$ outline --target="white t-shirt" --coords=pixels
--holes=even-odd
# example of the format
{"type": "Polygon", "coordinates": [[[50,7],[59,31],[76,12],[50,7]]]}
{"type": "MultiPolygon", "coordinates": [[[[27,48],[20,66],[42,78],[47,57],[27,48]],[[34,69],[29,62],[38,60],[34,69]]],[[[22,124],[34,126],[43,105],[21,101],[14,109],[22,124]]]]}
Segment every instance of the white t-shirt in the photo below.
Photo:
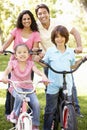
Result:
{"type": "Polygon", "coordinates": [[[40,22],[41,21],[37,21],[38,26],[41,38],[42,45],[44,46],[43,48],[42,46],[43,50],[45,46],[45,48],[46,50],[50,47],[54,46],[54,45],[51,41],[51,33],[55,26],[59,25],[63,25],[63,26],[67,27],[68,31],[70,31],[71,27],[67,26],[69,25],[64,25],[66,24],[60,21],[58,20],[60,19],[54,18],[50,18],[50,25],[48,29],[45,29],[40,22]]]}

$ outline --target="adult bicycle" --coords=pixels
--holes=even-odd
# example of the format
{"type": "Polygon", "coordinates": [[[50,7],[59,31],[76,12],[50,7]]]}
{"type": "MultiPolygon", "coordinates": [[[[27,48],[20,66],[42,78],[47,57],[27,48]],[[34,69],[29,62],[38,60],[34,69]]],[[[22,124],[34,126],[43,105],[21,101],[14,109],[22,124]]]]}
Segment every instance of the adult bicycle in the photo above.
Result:
{"type": "Polygon", "coordinates": [[[46,67],[47,67],[52,70],[52,71],[56,73],[64,75],[63,76],[63,87],[59,90],[58,101],[56,112],[55,112],[53,121],[52,125],[51,130],[58,130],[59,122],[60,124],[61,130],[78,130],[77,120],[75,111],[74,106],[72,100],[73,99],[68,98],[67,84],[66,79],[66,75],[69,74],[70,74],[76,71],[82,64],[83,63],[87,60],[87,58],[83,58],[85,59],[82,59],[80,63],[75,67],[77,68],[70,70],[72,71],[65,71],[67,70],[63,71],[58,71],[53,68],[47,63],[42,60],[40,60],[41,63],[46,65],[46,67]]]}

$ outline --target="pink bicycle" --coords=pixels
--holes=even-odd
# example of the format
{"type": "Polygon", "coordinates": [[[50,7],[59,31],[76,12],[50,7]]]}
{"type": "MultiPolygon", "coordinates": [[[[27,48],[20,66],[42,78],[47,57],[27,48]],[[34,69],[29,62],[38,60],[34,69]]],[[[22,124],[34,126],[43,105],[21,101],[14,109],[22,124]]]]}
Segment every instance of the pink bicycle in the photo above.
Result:
{"type": "MultiPolygon", "coordinates": [[[[15,81],[9,80],[9,83],[12,84],[12,85],[17,93],[22,95],[23,96],[23,100],[22,105],[20,110],[20,114],[18,118],[17,122],[14,127],[9,130],[32,130],[32,114],[33,112],[30,106],[29,105],[30,113],[27,112],[28,107],[27,103],[30,102],[30,98],[26,96],[28,95],[26,94],[32,94],[35,90],[35,88],[34,88],[29,92],[24,92],[18,91],[16,86],[17,86],[18,83],[22,83],[26,82],[32,84],[30,83],[34,83],[30,81],[24,81],[18,82],[20,81],[15,81]]],[[[1,79],[0,82],[2,82],[1,79]]]]}

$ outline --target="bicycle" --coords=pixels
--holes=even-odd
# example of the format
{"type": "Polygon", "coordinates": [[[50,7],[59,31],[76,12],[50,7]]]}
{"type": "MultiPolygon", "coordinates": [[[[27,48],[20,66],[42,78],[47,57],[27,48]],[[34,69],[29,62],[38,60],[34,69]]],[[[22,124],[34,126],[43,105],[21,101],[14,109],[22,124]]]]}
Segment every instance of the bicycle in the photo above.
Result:
{"type": "MultiPolygon", "coordinates": [[[[30,102],[30,98],[27,97],[27,94],[31,94],[35,92],[35,86],[31,91],[27,92],[22,92],[16,89],[18,88],[16,87],[18,83],[23,83],[34,84],[34,82],[30,81],[19,81],[21,82],[17,81],[13,81],[9,79],[8,81],[11,85],[12,83],[12,85],[17,93],[23,96],[23,100],[22,105],[20,109],[20,113],[18,119],[13,128],[9,129],[10,130],[32,130],[32,117],[33,119],[32,115],[33,111],[31,107],[29,105],[29,109],[27,106],[28,102],[30,102]]],[[[45,81],[40,81],[36,84],[41,83],[45,81]]],[[[3,81],[1,80],[0,80],[1,83],[3,81]]]]}
{"type": "Polygon", "coordinates": [[[42,60],[40,60],[41,63],[46,65],[46,67],[47,67],[53,71],[54,72],[59,74],[63,74],[63,86],[59,91],[58,102],[56,112],[54,116],[53,122],[52,125],[51,130],[57,130],[58,128],[59,122],[60,124],[61,130],[78,130],[77,121],[76,115],[73,103],[70,99],[69,101],[67,94],[68,94],[67,87],[66,78],[66,74],[69,74],[75,72],[81,65],[83,63],[87,60],[85,57],[76,67],[77,68],[70,70],[72,71],[58,71],[53,68],[47,63],[42,60]]]}

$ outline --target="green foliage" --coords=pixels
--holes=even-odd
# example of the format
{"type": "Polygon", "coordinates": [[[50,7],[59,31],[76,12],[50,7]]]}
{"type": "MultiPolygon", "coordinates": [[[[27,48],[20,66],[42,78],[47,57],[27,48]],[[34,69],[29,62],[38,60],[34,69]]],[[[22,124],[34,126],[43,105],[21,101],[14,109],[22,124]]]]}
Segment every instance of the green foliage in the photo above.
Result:
{"type": "MultiPolygon", "coordinates": [[[[56,17],[56,14],[61,14],[61,15],[65,13],[66,14],[70,16],[71,17],[75,16],[74,17],[73,25],[75,25],[79,31],[81,33],[83,46],[86,46],[86,38],[87,24],[86,26],[87,20],[87,15],[84,15],[87,13],[85,9],[86,6],[87,8],[87,0],[79,0],[79,4],[77,0],[66,0],[69,2],[73,5],[72,12],[67,6],[66,4],[65,7],[67,7],[67,11],[65,10],[60,9],[60,5],[61,6],[67,1],[61,0],[62,1],[56,0],[31,0],[33,1],[29,0],[21,0],[23,1],[19,4],[18,5],[19,1],[14,3],[12,1],[14,0],[3,0],[3,3],[1,0],[0,3],[0,31],[2,43],[4,43],[4,40],[5,42],[7,38],[12,29],[15,27],[17,18],[20,11],[26,9],[27,9],[31,10],[35,17],[36,19],[35,10],[36,5],[42,3],[40,2],[47,4],[49,7],[51,14],[52,17],[56,17]],[[84,3],[83,5],[80,3],[84,3]],[[61,5],[58,4],[61,3],[61,5]],[[55,9],[55,4],[56,6],[56,7],[55,9]],[[56,4],[57,3],[57,6],[56,4]]],[[[71,44],[73,45],[73,41],[75,40],[70,41],[72,42],[71,44]]]]}

